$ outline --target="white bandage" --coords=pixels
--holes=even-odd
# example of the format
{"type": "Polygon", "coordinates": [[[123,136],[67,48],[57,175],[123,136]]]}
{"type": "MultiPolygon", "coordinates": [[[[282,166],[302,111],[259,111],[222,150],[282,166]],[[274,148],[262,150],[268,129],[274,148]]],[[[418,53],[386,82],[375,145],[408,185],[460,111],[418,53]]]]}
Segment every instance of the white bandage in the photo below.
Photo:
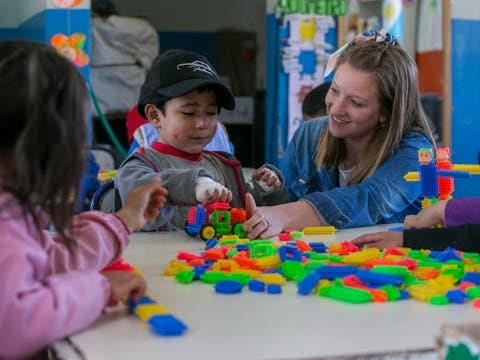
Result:
{"type": "Polygon", "coordinates": [[[227,190],[224,186],[216,182],[208,177],[198,177],[196,181],[195,190],[195,195],[198,202],[203,204],[207,202],[207,201],[216,190],[220,193],[227,190]]]}

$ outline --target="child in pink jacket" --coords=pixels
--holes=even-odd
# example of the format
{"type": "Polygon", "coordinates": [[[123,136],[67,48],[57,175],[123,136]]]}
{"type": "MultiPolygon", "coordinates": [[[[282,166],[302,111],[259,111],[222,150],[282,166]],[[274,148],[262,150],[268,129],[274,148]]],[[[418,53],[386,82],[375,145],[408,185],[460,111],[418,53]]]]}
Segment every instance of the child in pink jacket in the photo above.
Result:
{"type": "Polygon", "coordinates": [[[75,201],[85,162],[86,130],[88,99],[85,82],[72,63],[53,49],[39,43],[18,40],[0,42],[0,96],[2,100],[2,113],[0,120],[0,359],[19,359],[36,356],[48,343],[90,326],[110,302],[130,295],[135,299],[143,295],[146,286],[142,277],[131,273],[111,272],[101,275],[99,271],[118,257],[127,245],[130,232],[140,228],[149,220],[157,216],[166,199],[166,190],[155,180],[135,190],[116,214],[89,212],[74,216],[75,201]],[[45,229],[52,224],[57,231],[53,237],[45,229]]]}

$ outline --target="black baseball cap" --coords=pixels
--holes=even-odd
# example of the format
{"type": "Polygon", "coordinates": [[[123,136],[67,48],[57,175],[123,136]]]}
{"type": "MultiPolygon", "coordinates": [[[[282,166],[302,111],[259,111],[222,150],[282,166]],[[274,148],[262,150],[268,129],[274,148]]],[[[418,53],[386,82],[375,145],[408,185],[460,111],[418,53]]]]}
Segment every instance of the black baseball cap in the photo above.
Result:
{"type": "Polygon", "coordinates": [[[145,118],[144,108],[146,104],[151,103],[159,105],[172,98],[178,97],[190,92],[195,89],[205,86],[211,86],[215,88],[219,106],[229,110],[233,110],[235,106],[235,102],[234,97],[230,90],[221,82],[216,71],[207,58],[197,53],[179,49],[177,50],[168,50],[159,55],[154,61],[141,88],[137,108],[140,114],[145,118]]]}

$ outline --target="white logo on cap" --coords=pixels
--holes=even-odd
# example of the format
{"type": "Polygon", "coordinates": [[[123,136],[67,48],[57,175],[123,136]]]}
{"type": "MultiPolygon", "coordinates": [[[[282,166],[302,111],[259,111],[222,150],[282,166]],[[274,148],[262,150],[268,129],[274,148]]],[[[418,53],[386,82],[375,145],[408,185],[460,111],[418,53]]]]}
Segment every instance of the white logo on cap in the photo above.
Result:
{"type": "Polygon", "coordinates": [[[177,70],[181,70],[181,68],[186,67],[193,69],[194,72],[199,71],[207,73],[215,77],[216,78],[218,78],[218,76],[214,70],[206,63],[198,60],[195,61],[190,63],[182,63],[177,65],[177,70]]]}

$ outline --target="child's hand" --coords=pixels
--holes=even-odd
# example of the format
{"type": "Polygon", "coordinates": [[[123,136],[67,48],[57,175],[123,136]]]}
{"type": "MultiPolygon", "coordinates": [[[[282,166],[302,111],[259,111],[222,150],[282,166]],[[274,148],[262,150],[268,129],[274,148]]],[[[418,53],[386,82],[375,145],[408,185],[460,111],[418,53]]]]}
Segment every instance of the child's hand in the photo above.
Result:
{"type": "Polygon", "coordinates": [[[266,192],[279,189],[281,186],[281,182],[279,178],[275,172],[267,167],[263,166],[256,170],[255,171],[252,176],[254,181],[257,182],[260,187],[266,192]]]}
{"type": "Polygon", "coordinates": [[[119,300],[125,300],[129,297],[136,301],[140,299],[145,294],[146,288],[146,283],[143,277],[139,275],[130,272],[118,271],[109,271],[102,274],[107,278],[110,285],[111,291],[111,297],[109,300],[108,306],[112,306],[116,304],[119,300]]]}
{"type": "Polygon", "coordinates": [[[144,226],[146,222],[157,217],[159,214],[159,209],[165,205],[168,192],[165,188],[161,186],[161,181],[159,177],[150,182],[139,187],[130,193],[121,209],[116,214],[124,221],[128,228],[132,231],[138,230],[144,226]]]}
{"type": "Polygon", "coordinates": [[[198,177],[196,181],[195,189],[195,193],[196,199],[199,203],[203,204],[216,201],[223,202],[230,202],[232,199],[232,192],[222,185],[214,181],[208,177],[198,177]]]}
{"type": "Polygon", "coordinates": [[[448,201],[443,200],[421,210],[418,214],[414,215],[410,215],[406,216],[404,222],[404,226],[406,229],[417,228],[427,228],[432,227],[438,224],[443,225],[445,221],[445,208],[448,201]]]}
{"type": "Polygon", "coordinates": [[[366,234],[358,237],[351,241],[354,244],[362,248],[366,248],[375,247],[381,249],[391,247],[399,247],[403,246],[403,232],[393,231],[385,231],[383,232],[379,232],[366,234]]]}

